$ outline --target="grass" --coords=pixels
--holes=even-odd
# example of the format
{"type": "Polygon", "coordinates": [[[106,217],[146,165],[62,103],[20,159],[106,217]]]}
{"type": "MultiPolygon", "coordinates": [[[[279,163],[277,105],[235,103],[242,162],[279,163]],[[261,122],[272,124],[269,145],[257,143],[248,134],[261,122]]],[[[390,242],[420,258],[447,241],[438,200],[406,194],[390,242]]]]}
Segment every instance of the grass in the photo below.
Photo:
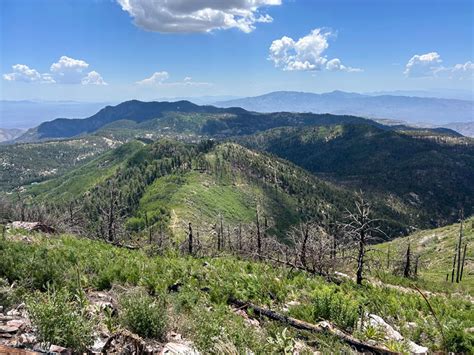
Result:
{"type": "Polygon", "coordinates": [[[114,174],[120,166],[122,166],[126,160],[135,154],[143,145],[142,143],[135,141],[124,145],[112,151],[107,152],[95,159],[85,164],[79,168],[66,173],[58,178],[50,180],[34,185],[29,186],[26,192],[38,201],[56,201],[67,200],[71,198],[78,198],[91,188],[114,174]]]}
{"type": "Polygon", "coordinates": [[[474,295],[474,256],[473,252],[474,238],[474,218],[470,218],[465,221],[464,226],[464,233],[463,244],[467,243],[467,250],[463,275],[463,279],[461,283],[451,283],[451,274],[455,250],[458,240],[460,227],[459,223],[431,230],[419,231],[407,237],[397,239],[375,246],[378,251],[376,257],[380,263],[385,266],[387,262],[387,253],[391,253],[392,265],[397,261],[400,263],[409,243],[411,243],[412,253],[419,256],[418,278],[409,280],[394,276],[385,271],[380,271],[372,273],[386,282],[408,286],[415,284],[424,289],[441,292],[458,292],[470,295],[474,295]],[[446,275],[449,274],[449,281],[446,283],[446,275]]]}
{"type": "MultiPolygon", "coordinates": [[[[193,171],[177,173],[156,179],[146,190],[140,202],[136,216],[144,216],[145,212],[152,216],[158,213],[163,215],[175,237],[180,240],[186,235],[189,221],[193,224],[195,230],[205,236],[211,233],[213,225],[219,222],[219,216],[222,216],[224,226],[237,227],[239,223],[250,224],[255,221],[256,209],[258,204],[261,216],[269,216],[270,222],[273,226],[272,230],[282,237],[289,226],[297,221],[296,210],[297,199],[279,191],[269,189],[249,181],[239,174],[219,176],[209,173],[193,171]],[[163,213],[159,211],[167,211],[163,213]]],[[[212,162],[212,156],[207,158],[212,162]]]]}
{"type": "Polygon", "coordinates": [[[429,308],[421,296],[415,293],[406,293],[385,287],[359,286],[350,281],[337,285],[301,272],[263,263],[241,260],[233,257],[201,258],[182,257],[177,255],[148,257],[146,250],[140,251],[117,248],[102,242],[76,238],[72,236],[44,236],[37,234],[31,236],[32,242],[28,244],[20,241],[15,241],[15,235],[8,235],[6,240],[0,242],[0,277],[6,279],[10,285],[14,281],[24,294],[47,293],[50,288],[72,292],[78,288],[108,290],[114,285],[121,285],[127,288],[144,287],[148,292],[143,301],[129,307],[128,321],[122,323],[127,327],[158,338],[162,335],[162,317],[165,307],[172,330],[179,332],[194,342],[201,351],[211,352],[233,349],[244,353],[248,348],[256,353],[267,353],[276,347],[285,348],[292,344],[284,338],[291,335],[292,339],[303,339],[321,351],[348,351],[347,347],[331,337],[290,332],[283,335],[284,325],[261,319],[259,330],[248,325],[243,318],[232,311],[227,304],[229,296],[245,300],[283,312],[289,301],[297,301],[289,310],[289,315],[312,322],[327,319],[353,332],[355,315],[362,311],[377,314],[399,329],[403,335],[433,350],[473,351],[473,338],[463,330],[474,326],[474,315],[472,303],[455,295],[430,297],[430,302],[445,331],[446,336],[444,341],[429,308]],[[141,328],[148,317],[159,322],[150,330],[141,328]],[[168,293],[168,287],[180,282],[182,286],[178,293],[168,293]],[[150,316],[142,310],[152,308],[150,316]],[[413,322],[415,326],[407,327],[408,322],[413,322]]]}

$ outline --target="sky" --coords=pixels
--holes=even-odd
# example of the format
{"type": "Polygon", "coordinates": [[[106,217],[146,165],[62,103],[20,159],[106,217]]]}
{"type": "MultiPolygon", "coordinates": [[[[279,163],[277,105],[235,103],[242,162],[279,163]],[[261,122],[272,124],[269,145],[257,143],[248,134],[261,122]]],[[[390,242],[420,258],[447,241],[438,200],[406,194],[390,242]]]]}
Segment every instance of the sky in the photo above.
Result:
{"type": "Polygon", "coordinates": [[[337,90],[360,92],[403,90],[473,90],[474,54],[473,1],[450,0],[151,0],[0,0],[0,100],[43,100],[120,101],[134,98],[148,100],[166,97],[221,96],[251,96],[279,90],[322,92],[337,90]]]}

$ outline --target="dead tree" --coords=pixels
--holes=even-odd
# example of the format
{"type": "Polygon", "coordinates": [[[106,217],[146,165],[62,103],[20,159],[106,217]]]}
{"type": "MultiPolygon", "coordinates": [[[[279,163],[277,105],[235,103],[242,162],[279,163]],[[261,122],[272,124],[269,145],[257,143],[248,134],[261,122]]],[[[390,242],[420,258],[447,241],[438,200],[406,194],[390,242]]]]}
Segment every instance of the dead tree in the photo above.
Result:
{"type": "Polygon", "coordinates": [[[410,276],[411,260],[410,243],[409,241],[406,253],[405,263],[403,276],[406,278],[409,278],[410,276]]]}
{"type": "Polygon", "coordinates": [[[366,259],[367,246],[368,242],[373,238],[375,234],[384,234],[376,224],[377,220],[371,218],[371,206],[364,198],[363,194],[359,193],[356,201],[355,202],[355,210],[352,212],[347,210],[347,216],[348,222],[343,224],[343,227],[347,236],[356,244],[357,250],[357,259],[356,280],[357,284],[362,284],[366,259]]]}
{"type": "Polygon", "coordinates": [[[189,223],[189,227],[188,242],[188,249],[189,255],[193,255],[193,234],[192,225],[193,224],[189,223]]]}
{"type": "Polygon", "coordinates": [[[455,282],[454,281],[455,270],[457,258],[457,256],[456,251],[454,255],[453,262],[451,276],[451,283],[455,282]]]}
{"type": "Polygon", "coordinates": [[[463,211],[462,209],[460,212],[460,225],[459,238],[457,248],[457,260],[456,279],[456,283],[459,283],[460,279],[460,274],[461,254],[462,245],[463,233],[463,224],[464,220],[463,211]]]}
{"type": "Polygon", "coordinates": [[[333,240],[332,236],[328,234],[324,227],[315,221],[305,221],[290,229],[288,233],[288,239],[292,241],[292,247],[293,251],[287,251],[286,254],[290,253],[294,253],[294,260],[291,264],[295,267],[319,274],[327,274],[334,264],[335,260],[332,256],[333,240]]]}

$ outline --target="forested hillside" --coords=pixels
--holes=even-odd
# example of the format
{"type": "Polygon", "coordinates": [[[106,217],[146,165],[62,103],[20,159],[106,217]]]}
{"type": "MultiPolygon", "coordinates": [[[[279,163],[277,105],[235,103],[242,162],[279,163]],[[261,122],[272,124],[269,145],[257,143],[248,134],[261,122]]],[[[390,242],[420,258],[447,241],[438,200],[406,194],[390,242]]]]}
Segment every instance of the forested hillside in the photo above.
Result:
{"type": "Polygon", "coordinates": [[[298,128],[278,128],[238,140],[244,144],[252,148],[266,151],[293,162],[322,178],[355,189],[373,192],[388,205],[401,212],[414,213],[417,219],[428,225],[442,225],[456,220],[460,208],[464,208],[468,216],[474,212],[474,140],[467,138],[432,136],[419,131],[395,132],[364,125],[331,125],[333,126],[298,128]]]}
{"type": "MultiPolygon", "coordinates": [[[[251,112],[237,107],[223,109],[211,106],[199,106],[188,101],[166,102],[144,102],[134,100],[124,102],[116,106],[107,106],[96,114],[90,117],[82,119],[58,119],[43,123],[37,127],[30,130],[16,140],[18,142],[32,142],[40,140],[66,138],[100,131],[112,134],[111,138],[144,136],[148,135],[156,138],[164,136],[177,136],[183,139],[187,136],[215,138],[219,138],[240,135],[251,134],[273,128],[285,126],[301,126],[339,124],[364,124],[380,127],[388,130],[411,129],[403,126],[398,127],[385,126],[374,121],[357,116],[286,112],[264,113],[251,112]]],[[[436,134],[458,136],[456,132],[448,129],[436,130],[425,129],[436,134]]]]}
{"type": "MultiPolygon", "coordinates": [[[[284,239],[290,227],[307,218],[325,218],[333,222],[344,215],[348,205],[352,205],[355,198],[354,192],[317,178],[286,161],[261,153],[257,153],[233,143],[218,144],[212,141],[204,141],[198,144],[191,144],[168,140],[161,140],[150,144],[138,141],[127,143],[59,177],[29,187],[19,196],[25,205],[38,205],[62,208],[73,206],[82,213],[83,226],[89,233],[113,240],[116,236],[130,233],[148,238],[149,234],[169,233],[181,241],[188,232],[188,224],[192,223],[204,239],[214,238],[216,233],[235,234],[239,228],[250,234],[257,218],[268,233],[284,239]],[[107,230],[105,221],[100,217],[112,202],[114,206],[114,231],[107,230]]],[[[415,222],[408,213],[404,213],[373,200],[376,215],[383,217],[386,237],[406,233],[410,225],[415,222]]]]}

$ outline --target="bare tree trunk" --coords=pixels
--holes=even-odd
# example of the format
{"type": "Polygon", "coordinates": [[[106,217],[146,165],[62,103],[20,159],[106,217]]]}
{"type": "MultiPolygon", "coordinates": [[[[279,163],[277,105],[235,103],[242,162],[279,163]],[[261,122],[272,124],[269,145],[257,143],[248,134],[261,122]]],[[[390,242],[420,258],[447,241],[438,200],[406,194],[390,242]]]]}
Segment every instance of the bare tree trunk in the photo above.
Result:
{"type": "Polygon", "coordinates": [[[188,242],[188,249],[189,255],[193,255],[193,234],[192,225],[193,224],[189,223],[189,227],[188,242]]]}
{"type": "Polygon", "coordinates": [[[364,231],[361,231],[360,239],[359,244],[358,260],[356,276],[356,281],[358,285],[362,284],[363,276],[364,261],[365,253],[365,235],[364,231]]]}
{"type": "Polygon", "coordinates": [[[329,333],[361,352],[365,352],[377,354],[398,354],[386,348],[379,347],[359,340],[355,338],[351,335],[339,329],[326,321],[321,322],[317,324],[308,323],[271,310],[267,308],[261,307],[251,303],[231,298],[228,302],[239,309],[243,309],[247,312],[250,310],[257,315],[264,316],[270,319],[278,321],[293,327],[296,329],[318,333],[329,333]]]}
{"type": "Polygon", "coordinates": [[[455,282],[454,281],[455,269],[457,257],[456,250],[455,252],[453,262],[451,277],[451,283],[455,282]]]}
{"type": "Polygon", "coordinates": [[[307,243],[309,235],[309,228],[307,224],[306,223],[303,227],[303,239],[302,243],[300,259],[303,266],[304,267],[306,267],[306,253],[307,243]]]}
{"type": "Polygon", "coordinates": [[[417,277],[418,275],[418,268],[420,255],[417,255],[415,259],[414,275],[414,277],[417,277]]]}
{"type": "Polygon", "coordinates": [[[390,244],[387,249],[387,265],[386,263],[387,271],[388,271],[390,267],[390,244]]]}
{"type": "Polygon", "coordinates": [[[462,209],[460,213],[461,217],[460,227],[459,236],[459,237],[457,249],[457,262],[456,279],[456,283],[459,283],[460,279],[459,278],[460,274],[461,254],[462,243],[463,233],[463,226],[464,218],[462,209]]]}
{"type": "Polygon", "coordinates": [[[410,244],[409,242],[406,253],[406,258],[404,270],[404,276],[405,278],[409,278],[410,276],[410,267],[411,267],[410,263],[411,255],[410,248],[410,244]]]}

